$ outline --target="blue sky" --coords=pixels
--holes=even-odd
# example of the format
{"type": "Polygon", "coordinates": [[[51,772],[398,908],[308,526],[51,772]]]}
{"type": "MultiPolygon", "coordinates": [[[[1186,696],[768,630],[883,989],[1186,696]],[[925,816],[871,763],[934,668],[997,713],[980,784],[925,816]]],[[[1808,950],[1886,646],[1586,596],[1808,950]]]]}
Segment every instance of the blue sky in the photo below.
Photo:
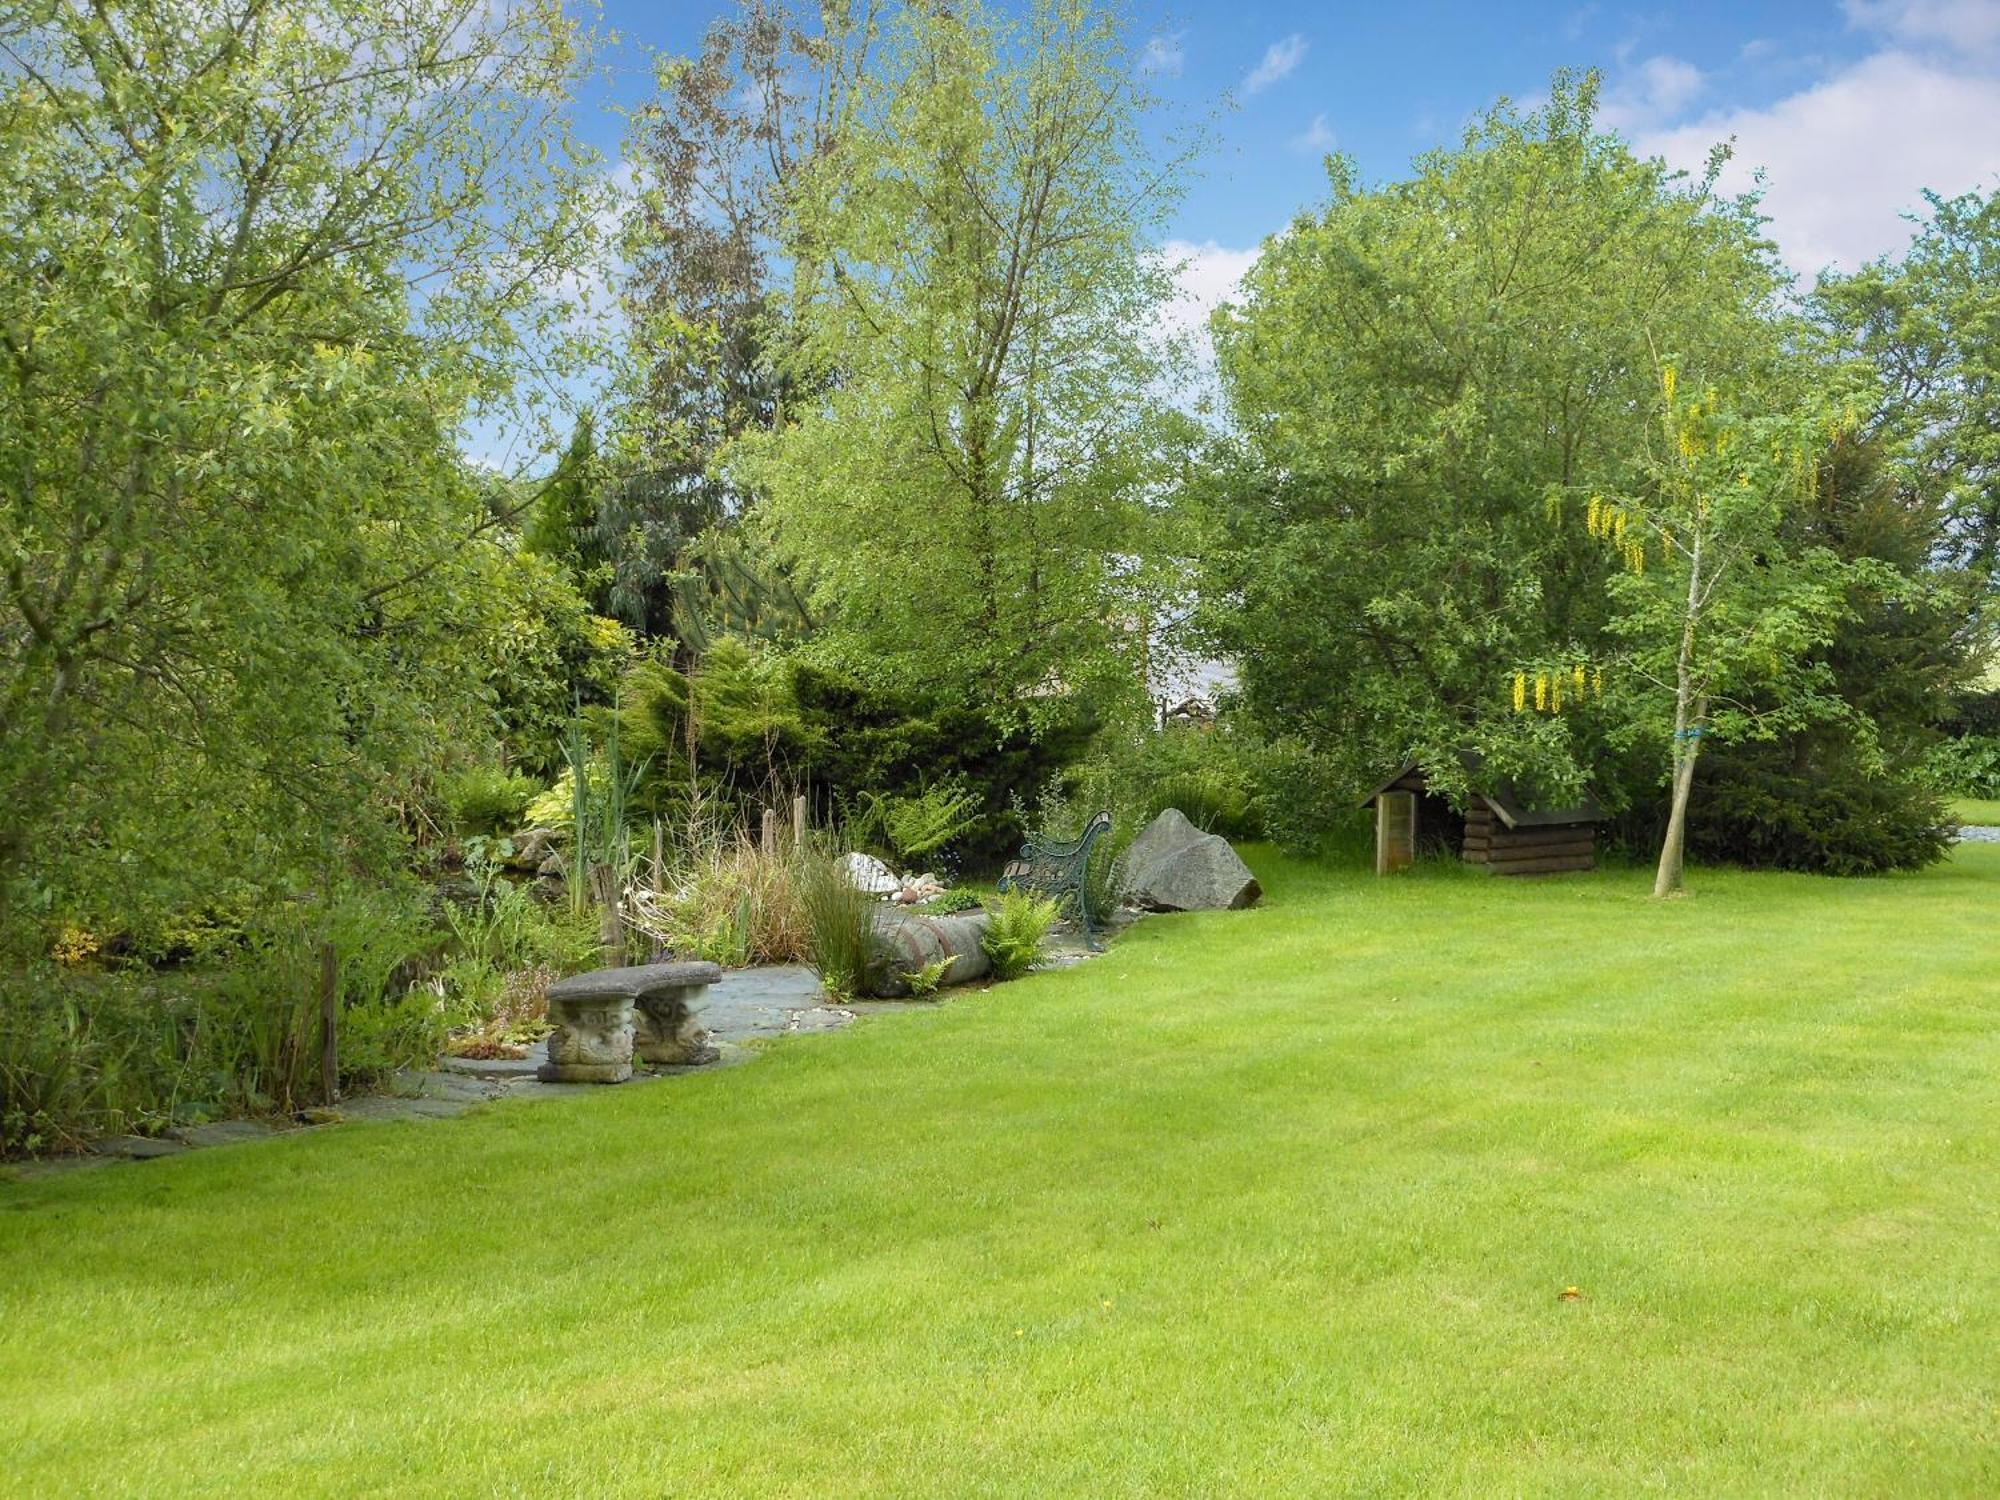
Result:
{"type": "MultiPolygon", "coordinates": [[[[1194,330],[1253,260],[1260,241],[1324,198],[1323,155],[1331,148],[1351,153],[1368,179],[1398,177],[1417,152],[1453,140],[1466,121],[1502,94],[1532,100],[1559,66],[1600,68],[1605,78],[1604,117],[1644,151],[1697,170],[1716,141],[1734,138],[1738,155],[1725,186],[1747,187],[1751,169],[1763,167],[1774,240],[1802,277],[1900,250],[1910,233],[1900,215],[1920,206],[1925,187],[1951,194],[2000,186],[2000,0],[1819,0],[1753,5],[1690,0],[1666,4],[1572,3],[1469,4],[1427,0],[1128,0],[1150,85],[1183,120],[1213,117],[1214,144],[1171,224],[1165,252],[1182,265],[1182,298],[1167,321],[1194,330]]],[[[689,53],[728,0],[604,0],[600,23],[618,36],[600,55],[601,73],[579,100],[579,132],[618,163],[624,125],[618,111],[650,98],[656,55],[689,53]]],[[[517,443],[479,435],[470,446],[491,463],[514,458],[517,443]]]]}
{"type": "MultiPolygon", "coordinates": [[[[1324,193],[1321,159],[1329,147],[1352,153],[1370,178],[1400,175],[1415,152],[1452,139],[1466,119],[1501,94],[1532,98],[1557,66],[1599,67],[1605,75],[1608,118],[1645,149],[1697,166],[1711,141],[1736,136],[1742,169],[1764,166],[1776,239],[1797,270],[1849,264],[1896,248],[1907,234],[1897,220],[1927,186],[1950,192],[2000,183],[2000,0],[1837,0],[1759,5],[1680,0],[1671,6],[1598,3],[1474,4],[1419,0],[1316,4],[1295,0],[1136,0],[1130,8],[1157,93],[1192,116],[1218,109],[1216,146],[1171,227],[1176,241],[1210,255],[1216,275],[1324,193]]],[[[620,126],[605,106],[639,101],[650,90],[650,52],[689,52],[722,0],[605,0],[604,23],[620,33],[609,84],[583,101],[585,132],[615,158],[620,126]]]]}

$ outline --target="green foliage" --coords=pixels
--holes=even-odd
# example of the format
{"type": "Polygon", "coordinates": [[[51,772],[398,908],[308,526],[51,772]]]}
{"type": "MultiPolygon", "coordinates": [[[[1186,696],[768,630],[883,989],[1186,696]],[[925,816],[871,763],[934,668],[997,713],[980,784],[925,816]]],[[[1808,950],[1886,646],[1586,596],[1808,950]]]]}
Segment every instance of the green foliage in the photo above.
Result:
{"type": "Polygon", "coordinates": [[[1939,741],[1926,756],[1922,775],[1926,784],[1944,795],[1984,799],[2000,798],[2000,736],[1967,736],[1939,741]]]}
{"type": "Polygon", "coordinates": [[[1863,875],[1920,868],[1946,856],[1955,829],[1941,796],[1912,776],[1888,774],[1872,758],[1852,753],[1820,752],[1804,770],[1781,751],[1760,753],[1764,747],[1708,757],[1698,777],[1699,811],[1690,821],[1687,847],[1700,859],[1835,875],[1863,875]]]}
{"type": "Polygon", "coordinates": [[[1084,750],[1092,725],[1085,719],[1054,721],[1034,730],[969,709],[892,691],[808,655],[725,639],[685,672],[652,655],[634,664],[620,685],[618,718],[626,756],[644,768],[631,793],[633,811],[680,826],[698,806],[728,822],[753,822],[762,806],[788,807],[793,794],[805,792],[818,807],[852,807],[866,820],[868,806],[895,818],[895,831],[874,825],[859,832],[891,846],[898,835],[929,854],[940,831],[956,854],[973,864],[998,863],[1018,837],[1009,799],[1041,784],[1084,750]]]}
{"type": "Polygon", "coordinates": [[[915,910],[924,915],[951,915],[983,909],[984,901],[981,895],[975,890],[959,887],[947,890],[918,904],[915,910]]]}
{"type": "Polygon", "coordinates": [[[917,999],[931,999],[938,991],[945,976],[950,970],[956,958],[948,955],[929,962],[918,968],[903,970],[901,977],[911,996],[917,999]]]}
{"type": "Polygon", "coordinates": [[[487,654],[485,585],[500,529],[487,484],[458,457],[460,423],[512,407],[532,451],[536,419],[512,397],[531,345],[542,376],[576,368],[564,307],[541,291],[593,257],[595,206],[563,116],[579,35],[552,0],[478,11],[443,0],[384,6],[301,0],[277,24],[224,7],[15,8],[0,160],[0,198],[15,208],[0,251],[0,558],[0,799],[13,811],[0,830],[0,904],[143,926],[162,915],[248,898],[268,906],[336,867],[389,868],[402,849],[401,814],[446,742],[487,739],[478,702],[487,654]]]}
{"type": "Polygon", "coordinates": [[[1174,571],[1158,533],[1172,518],[1158,493],[1187,422],[1152,393],[1166,363],[1149,332],[1173,291],[1171,271],[1151,249],[1174,199],[1178,164],[1156,162],[1139,124],[1145,102],[1127,20],[1115,9],[1037,0],[1018,8],[974,4],[897,7],[859,74],[829,67],[841,101],[838,147],[801,157],[784,204],[783,249],[792,266],[785,368],[805,393],[780,427],[737,440],[727,471],[761,498],[757,519],[796,571],[832,659],[867,665],[876,679],[944,703],[980,706],[996,720],[1061,718],[1083,701],[1136,696],[1146,641],[1134,622],[1152,618],[1174,571]]]}
{"type": "Polygon", "coordinates": [[[488,766],[474,766],[446,775],[440,789],[452,827],[460,836],[502,837],[525,826],[524,815],[542,789],[533,777],[488,766]]]}
{"type": "Polygon", "coordinates": [[[801,893],[807,867],[821,858],[812,848],[796,849],[789,844],[767,853],[749,829],[725,820],[717,810],[699,810],[661,839],[668,861],[627,903],[626,920],[663,948],[681,957],[706,959],[728,966],[806,962],[812,951],[811,927],[801,893]]]}
{"type": "Polygon", "coordinates": [[[1993,336],[2000,314],[2000,188],[1950,199],[1927,193],[1928,211],[1903,254],[1884,257],[1851,275],[1823,275],[1813,307],[1838,352],[1867,360],[1881,375],[1876,425],[1885,437],[1908,447],[1905,480],[1924,502],[1951,519],[1942,552],[1991,583],[2000,578],[2000,340],[1993,336]]]}
{"type": "Polygon", "coordinates": [[[980,944],[991,962],[994,979],[1005,982],[1021,977],[1046,955],[1049,933],[1061,914],[1058,902],[1025,891],[1011,890],[1001,894],[980,944]]]}
{"type": "Polygon", "coordinates": [[[610,703],[636,647],[631,634],[617,622],[595,614],[557,565],[537,555],[498,555],[489,568],[490,589],[480,596],[490,614],[483,686],[493,705],[496,729],[514,764],[539,777],[553,776],[563,764],[562,737],[577,706],[610,703]]]}
{"type": "Polygon", "coordinates": [[[1470,128],[1460,146],[1419,156],[1408,180],[1363,187],[1350,161],[1332,159],[1329,203],[1270,241],[1243,283],[1243,299],[1214,320],[1220,370],[1242,443],[1218,450],[1190,487],[1202,513],[1203,620],[1220,650],[1240,661],[1243,698],[1256,723],[1308,746],[1354,799],[1413,754],[1442,765],[1470,744],[1514,774],[1532,770],[1557,795],[1583,791],[1608,723],[1597,714],[1513,715],[1504,686],[1519,665],[1603,647],[1617,558],[1575,526],[1551,524],[1549,493],[1629,492],[1645,470],[1649,415],[1658,408],[1653,349],[1673,349],[1709,380],[1748,393],[1785,385],[1780,326],[1767,313],[1782,278],[1751,201],[1727,199],[1631,152],[1595,126],[1597,79],[1557,75],[1545,106],[1524,116],[1503,103],[1470,128]]]}
{"type": "Polygon", "coordinates": [[[956,837],[956,852],[969,868],[996,867],[1014,852],[1022,833],[1015,802],[1030,797],[1085,753],[1097,724],[1086,716],[1052,719],[1035,729],[971,708],[888,689],[853,672],[809,658],[794,665],[793,684],[809,748],[809,784],[816,794],[835,801],[871,790],[907,795],[932,785],[957,784],[978,792],[983,799],[978,818],[956,837]]]}
{"type": "Polygon", "coordinates": [[[408,976],[436,949],[436,933],[419,906],[405,895],[356,890],[329,908],[288,908],[246,932],[225,966],[195,969],[168,979],[137,971],[90,972],[34,967],[0,978],[0,1153],[68,1149],[99,1133],[156,1131],[231,1113],[283,1110],[318,1101],[321,945],[334,944],[338,990],[337,1037],[342,1087],[364,1087],[399,1067],[429,1064],[442,1045],[451,1016],[432,993],[411,987],[408,976]]]}
{"type": "Polygon", "coordinates": [[[872,916],[878,904],[874,897],[856,888],[831,856],[820,853],[802,859],[796,877],[798,896],[810,932],[808,961],[830,997],[836,999],[860,996],[867,992],[869,971],[877,956],[872,916]]]}
{"type": "Polygon", "coordinates": [[[594,528],[596,516],[595,495],[602,478],[593,417],[587,411],[579,417],[557,470],[542,487],[522,531],[523,548],[560,566],[581,598],[590,598],[598,582],[603,560],[594,528]]]}
{"type": "Polygon", "coordinates": [[[935,782],[908,796],[863,791],[855,814],[848,822],[849,833],[862,842],[877,840],[902,862],[922,861],[970,831],[979,821],[980,798],[955,780],[935,782]]]}
{"type": "Polygon", "coordinates": [[[1936,722],[1971,670],[1966,580],[1962,572],[1926,566],[1943,549],[1946,524],[1939,506],[1908,487],[1877,441],[1839,440],[1823,451],[1812,491],[1791,508],[1779,527],[1788,550],[1819,546],[1845,561],[1872,560],[1893,572],[1859,571],[1847,580],[1842,612],[1813,659],[1826,673],[1826,693],[1838,706],[1806,717],[1773,712],[1786,706],[1749,684],[1736,694],[1762,721],[1763,733],[1707,748],[1690,817],[1689,844],[1705,857],[1835,873],[1864,873],[1942,857],[1944,812],[1936,794],[1955,789],[1936,780],[1936,722]]]}
{"type": "Polygon", "coordinates": [[[1111,809],[1115,816],[1141,827],[1167,807],[1178,808],[1196,827],[1234,839],[1257,839],[1264,836],[1259,796],[1258,759],[1260,748],[1252,738],[1227,725],[1204,727],[1174,725],[1162,731],[1143,729],[1131,734],[1100,736],[1089,760],[1072,775],[1073,801],[1111,809]]]}

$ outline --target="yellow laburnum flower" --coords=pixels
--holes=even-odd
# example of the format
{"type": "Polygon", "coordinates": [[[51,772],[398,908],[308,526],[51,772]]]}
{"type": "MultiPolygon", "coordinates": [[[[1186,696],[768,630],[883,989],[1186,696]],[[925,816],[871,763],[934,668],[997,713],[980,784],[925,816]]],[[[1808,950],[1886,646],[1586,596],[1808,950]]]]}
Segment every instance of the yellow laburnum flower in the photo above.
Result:
{"type": "Polygon", "coordinates": [[[1572,668],[1572,683],[1575,694],[1579,699],[1583,696],[1586,680],[1586,668],[1580,663],[1572,668]]]}
{"type": "Polygon", "coordinates": [[[1669,364],[1662,369],[1662,384],[1666,401],[1670,407],[1674,402],[1677,388],[1677,371],[1673,365],[1669,364]]]}
{"type": "Polygon", "coordinates": [[[1629,519],[1628,514],[1621,509],[1615,513],[1615,525],[1614,529],[1616,538],[1623,542],[1627,530],[1629,519]]]}
{"type": "Polygon", "coordinates": [[[1593,494],[1588,501],[1586,518],[1587,532],[1594,537],[1598,535],[1600,519],[1603,507],[1602,497],[1593,494]]]}
{"type": "Polygon", "coordinates": [[[1562,708],[1562,679],[1559,673],[1552,678],[1550,696],[1550,712],[1559,713],[1562,708]]]}
{"type": "Polygon", "coordinates": [[[1605,690],[1605,673],[1600,665],[1595,670],[1593,683],[1595,696],[1601,699],[1605,690]]]}
{"type": "Polygon", "coordinates": [[[1534,698],[1536,711],[1541,712],[1547,710],[1549,693],[1549,683],[1548,674],[1538,671],[1535,678],[1534,698]]]}
{"type": "Polygon", "coordinates": [[[1524,711],[1526,691],[1526,676],[1524,672],[1517,671],[1513,676],[1512,697],[1514,711],[1518,713],[1524,711]]]}

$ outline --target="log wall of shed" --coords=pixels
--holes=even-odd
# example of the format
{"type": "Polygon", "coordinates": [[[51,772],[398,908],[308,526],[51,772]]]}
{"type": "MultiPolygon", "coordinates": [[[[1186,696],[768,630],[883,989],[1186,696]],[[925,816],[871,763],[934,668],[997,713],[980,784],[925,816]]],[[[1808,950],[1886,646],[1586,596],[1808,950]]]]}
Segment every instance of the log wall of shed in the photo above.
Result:
{"type": "Polygon", "coordinates": [[[1462,855],[1466,862],[1481,865],[1498,874],[1522,875],[1594,870],[1594,825],[1587,823],[1549,825],[1509,829],[1487,806],[1476,804],[1466,815],[1462,855]]]}

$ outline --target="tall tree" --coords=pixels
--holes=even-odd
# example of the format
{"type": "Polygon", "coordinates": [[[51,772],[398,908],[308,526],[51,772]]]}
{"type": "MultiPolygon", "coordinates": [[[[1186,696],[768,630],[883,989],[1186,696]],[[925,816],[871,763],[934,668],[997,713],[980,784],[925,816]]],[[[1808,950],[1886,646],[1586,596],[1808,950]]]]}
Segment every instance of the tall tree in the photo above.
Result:
{"type": "Polygon", "coordinates": [[[1146,557],[1165,428],[1155,384],[1164,367],[1150,332],[1171,289],[1169,271],[1148,249],[1173,198],[1176,162],[1156,163],[1139,136],[1144,109],[1125,23],[1115,11],[1065,0],[1034,0],[1017,16],[974,3],[907,6],[897,17],[829,149],[801,171],[785,225],[793,268],[791,368],[813,393],[769,439],[741,443],[733,471],[768,497],[761,517],[826,615],[827,647],[864,653],[906,685],[1046,716],[1071,693],[1135,681],[1144,610],[1133,560],[1146,557]]]}
{"type": "Polygon", "coordinates": [[[626,228],[628,270],[623,291],[636,334],[640,384],[625,414],[619,472],[598,497],[597,544],[612,566],[607,605],[621,618],[659,635],[673,634],[676,609],[704,533],[740,517],[744,501],[715,460],[735,436],[768,429],[781,417],[791,376],[781,355],[788,341],[783,292],[789,260],[779,252],[789,199],[800,173],[831,147],[878,28],[876,0],[825,0],[809,20],[785,0],[741,0],[735,11],[711,23],[696,54],[661,64],[656,97],[636,113],[627,149],[635,193],[626,228]]]}
{"type": "Polygon", "coordinates": [[[449,608],[467,537],[497,525],[457,456],[456,431],[470,410],[520,394],[527,347],[559,358],[562,312],[546,291],[590,253],[590,163],[566,144],[564,109],[578,38],[555,0],[494,8],[477,1],[234,0],[201,6],[0,6],[0,215],[0,805],[0,886],[32,880],[48,900],[58,858],[94,858],[106,883],[137,859],[174,859],[189,886],[208,872],[199,838],[226,840],[213,866],[277,857],[367,812],[385,766],[415,764],[437,706],[477,682],[449,608]]]}
{"type": "Polygon", "coordinates": [[[1881,376],[1882,395],[1871,425],[1906,451],[1909,476],[1950,518],[1946,557],[1977,570],[1991,588],[2000,586],[2000,190],[1948,199],[1929,194],[1929,211],[1902,257],[1880,259],[1851,276],[1827,275],[1816,288],[1815,308],[1841,350],[1870,360],[1881,376]]]}
{"type": "MultiPolygon", "coordinates": [[[[1700,758],[1686,827],[1690,855],[1841,875],[1920,867],[1944,855],[1951,837],[1946,811],[1928,776],[1927,754],[1940,739],[1939,723],[1982,669],[1976,589],[1964,571],[1936,566],[1949,525],[1938,500],[1910,479],[1882,437],[1861,430],[1841,433],[1823,447],[1812,492],[1781,523],[1787,555],[1822,546],[1843,560],[1874,559],[1886,567],[1856,572],[1849,582],[1847,608],[1820,655],[1845,711],[1778,728],[1771,738],[1734,740],[1707,747],[1700,758]]],[[[1779,706],[1754,685],[1742,695],[1760,716],[1779,706]]]]}
{"type": "Polygon", "coordinates": [[[1344,159],[1330,160],[1331,202],[1267,242],[1237,304],[1215,318],[1220,367],[1239,451],[1209,482],[1206,609],[1220,648],[1241,662],[1245,704],[1265,725],[1298,735],[1336,761],[1355,790],[1413,753],[1449,782],[1468,743],[1552,796],[1574,796],[1587,780],[1603,722],[1591,714],[1513,716],[1495,687],[1524,662],[1551,670],[1596,648],[1611,612],[1604,582],[1614,562],[1577,529],[1550,524],[1551,501],[1636,484],[1655,395],[1653,346],[1677,349],[1733,388],[1763,390],[1782,375],[1781,339],[1769,312],[1782,279],[1752,200],[1717,197],[1713,174],[1688,180],[1595,128],[1596,78],[1557,75],[1545,107],[1524,115],[1502,102],[1450,149],[1420,156],[1410,179],[1365,188],[1344,159]]]}
{"type": "Polygon", "coordinates": [[[1623,566],[1610,585],[1618,609],[1609,631],[1626,645],[1611,669],[1628,730],[1665,745],[1671,801],[1653,894],[1669,896],[1683,888],[1688,809],[1697,765],[1708,737],[1767,739],[1802,722],[1849,711],[1820,652],[1849,613],[1851,584],[1866,576],[1891,586],[1897,581],[1887,565],[1871,558],[1846,563],[1824,544],[1794,545],[1789,520],[1815,491],[1829,413],[1813,404],[1776,415],[1728,410],[1712,386],[1695,394],[1681,392],[1675,364],[1663,366],[1659,427],[1643,450],[1643,482],[1623,495],[1592,494],[1582,508],[1585,530],[1616,555],[1623,566]]]}

